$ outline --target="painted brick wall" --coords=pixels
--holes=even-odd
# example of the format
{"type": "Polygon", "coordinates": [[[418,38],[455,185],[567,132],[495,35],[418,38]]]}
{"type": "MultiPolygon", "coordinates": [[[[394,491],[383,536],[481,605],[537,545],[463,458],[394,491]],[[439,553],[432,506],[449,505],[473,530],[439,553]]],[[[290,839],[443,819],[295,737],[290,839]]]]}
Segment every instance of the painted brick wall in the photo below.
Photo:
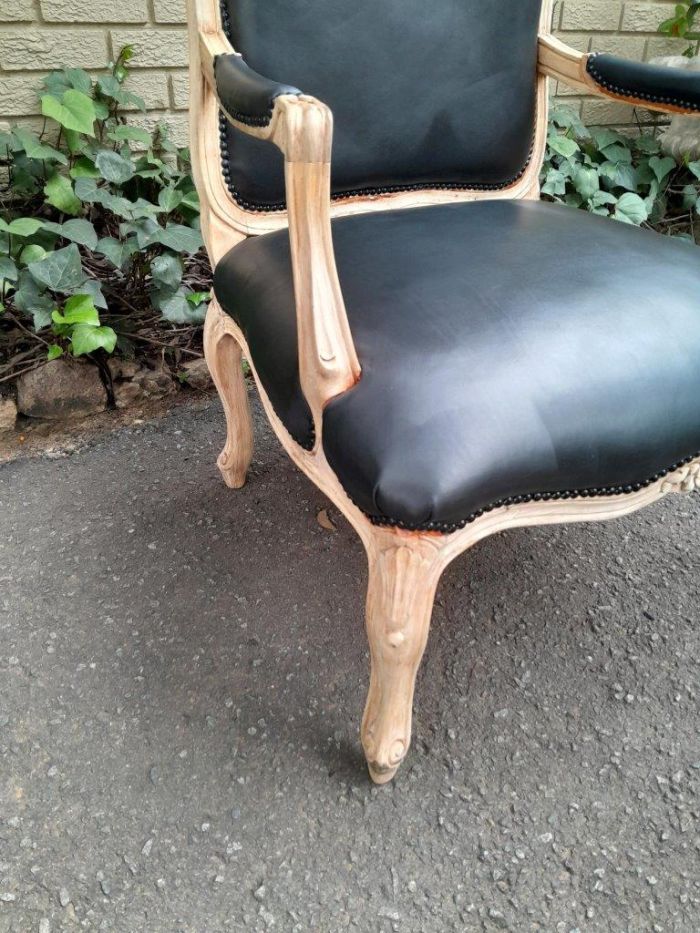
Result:
{"type": "MultiPolygon", "coordinates": [[[[79,65],[91,71],[98,71],[126,44],[133,44],[136,49],[130,88],[144,98],[148,109],[147,123],[166,117],[179,144],[186,143],[187,102],[185,0],[6,0],[0,0],[0,121],[36,123],[37,102],[34,90],[41,76],[54,66],[79,65]]],[[[667,40],[655,34],[658,22],[673,8],[673,0],[556,0],[553,25],[564,39],[578,49],[608,51],[638,60],[662,54],[680,54],[687,43],[667,40]]],[[[581,111],[585,122],[623,125],[635,122],[631,108],[623,104],[574,95],[561,86],[556,92],[581,111]]]]}

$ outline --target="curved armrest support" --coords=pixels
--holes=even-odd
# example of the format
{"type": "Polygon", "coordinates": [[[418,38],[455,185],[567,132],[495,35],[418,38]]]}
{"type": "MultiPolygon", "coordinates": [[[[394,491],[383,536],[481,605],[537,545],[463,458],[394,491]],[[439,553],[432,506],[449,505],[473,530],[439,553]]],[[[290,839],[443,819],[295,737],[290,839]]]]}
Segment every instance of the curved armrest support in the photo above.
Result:
{"type": "Polygon", "coordinates": [[[354,385],[360,377],[360,367],[354,346],[338,277],[332,241],[330,215],[330,172],[332,133],[332,113],[326,105],[294,88],[271,81],[250,69],[231,48],[223,34],[200,34],[200,49],[203,71],[218,96],[222,108],[232,125],[248,134],[275,144],[284,153],[287,208],[297,319],[300,383],[314,419],[316,450],[320,444],[323,408],[329,400],[354,385]]]}
{"type": "Polygon", "coordinates": [[[652,110],[667,113],[700,114],[700,72],[627,61],[612,55],[601,53],[586,54],[573,49],[551,36],[539,36],[538,66],[540,71],[575,88],[642,106],[652,110]]]}

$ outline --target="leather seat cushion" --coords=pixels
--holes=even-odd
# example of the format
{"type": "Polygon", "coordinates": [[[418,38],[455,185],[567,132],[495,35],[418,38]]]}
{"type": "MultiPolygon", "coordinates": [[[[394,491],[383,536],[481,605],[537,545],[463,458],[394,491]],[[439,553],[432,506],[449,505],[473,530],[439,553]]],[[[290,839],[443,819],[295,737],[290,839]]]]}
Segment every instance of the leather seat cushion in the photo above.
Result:
{"type": "MultiPolygon", "coordinates": [[[[690,244],[558,205],[494,200],[361,215],[334,220],[333,233],[339,275],[363,375],[357,385],[329,403],[324,413],[323,446],[329,462],[352,500],[373,518],[418,527],[459,525],[479,510],[510,497],[578,490],[602,492],[639,483],[700,450],[700,253],[690,244]]],[[[223,258],[215,272],[215,294],[245,333],[257,371],[279,417],[298,442],[312,443],[311,419],[298,380],[295,310],[287,230],[243,241],[223,258]]]]}

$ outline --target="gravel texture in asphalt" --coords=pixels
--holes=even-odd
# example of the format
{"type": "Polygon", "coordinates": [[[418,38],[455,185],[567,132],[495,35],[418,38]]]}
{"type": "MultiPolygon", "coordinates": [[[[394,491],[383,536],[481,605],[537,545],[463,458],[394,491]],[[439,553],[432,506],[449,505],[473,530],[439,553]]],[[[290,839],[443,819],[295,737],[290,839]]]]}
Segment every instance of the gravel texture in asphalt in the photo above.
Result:
{"type": "Polygon", "coordinates": [[[700,497],[673,497],[621,522],[511,531],[488,540],[451,564],[440,585],[430,642],[418,682],[413,748],[393,784],[377,790],[366,777],[357,733],[369,667],[362,618],[366,570],[364,554],[354,532],[286,458],[256,411],[256,453],[247,487],[237,493],[223,486],[214,463],[224,437],[220,404],[215,400],[94,439],[71,454],[16,461],[0,469],[0,930],[4,933],[104,930],[119,933],[216,933],[222,931],[433,933],[440,931],[700,931],[700,739],[698,734],[700,497]],[[320,527],[316,513],[326,507],[338,530],[320,527]]]}

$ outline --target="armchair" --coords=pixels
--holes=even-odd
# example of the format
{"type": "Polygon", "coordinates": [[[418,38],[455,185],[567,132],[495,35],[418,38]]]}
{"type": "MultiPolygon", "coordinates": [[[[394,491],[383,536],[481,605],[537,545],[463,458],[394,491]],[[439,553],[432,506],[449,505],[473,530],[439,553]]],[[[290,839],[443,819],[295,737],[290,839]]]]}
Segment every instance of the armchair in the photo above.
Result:
{"type": "Polygon", "coordinates": [[[287,453],[351,522],[367,551],[369,567],[366,619],[372,670],[360,735],[373,781],[389,782],[409,749],[415,677],[427,642],[435,589],[447,563],[488,535],[517,526],[614,518],[651,503],[668,493],[700,487],[700,256],[686,244],[539,200],[538,180],[547,128],[547,76],[662,109],[695,110],[700,96],[700,75],[676,75],[571,51],[549,35],[549,2],[521,0],[506,35],[499,30],[497,9],[485,0],[442,0],[428,7],[418,0],[322,0],[299,3],[190,0],[191,149],[215,291],[205,326],[205,354],[227,416],[227,441],[217,463],[228,486],[242,487],[252,454],[252,433],[240,353],[249,361],[266,414],[287,453]]]}

